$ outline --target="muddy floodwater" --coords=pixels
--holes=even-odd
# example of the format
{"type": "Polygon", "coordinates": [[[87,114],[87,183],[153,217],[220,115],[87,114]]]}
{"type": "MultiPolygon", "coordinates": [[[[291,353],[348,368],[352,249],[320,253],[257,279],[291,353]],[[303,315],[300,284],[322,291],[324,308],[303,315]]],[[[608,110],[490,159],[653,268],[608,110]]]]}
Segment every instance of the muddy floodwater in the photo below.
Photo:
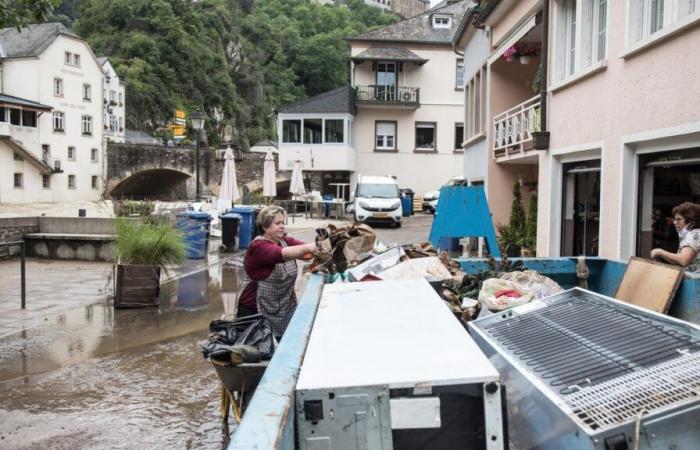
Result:
{"type": "Polygon", "coordinates": [[[233,263],[215,266],[164,285],[161,291],[160,308],[114,310],[111,305],[101,304],[78,308],[47,319],[43,325],[0,339],[0,449],[27,448],[126,448],[130,449],[223,448],[228,442],[229,430],[223,427],[219,415],[219,383],[215,371],[200,355],[198,343],[206,338],[208,325],[211,320],[220,318],[224,310],[223,301],[235,297],[242,274],[239,263],[233,263]]]}

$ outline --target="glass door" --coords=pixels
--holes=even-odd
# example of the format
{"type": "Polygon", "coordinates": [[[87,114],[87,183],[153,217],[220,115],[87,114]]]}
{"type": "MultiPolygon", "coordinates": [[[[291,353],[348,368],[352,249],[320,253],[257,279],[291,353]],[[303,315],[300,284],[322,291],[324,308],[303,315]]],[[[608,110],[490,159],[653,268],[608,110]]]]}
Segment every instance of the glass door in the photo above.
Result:
{"type": "Polygon", "coordinates": [[[376,82],[377,88],[377,101],[396,101],[397,70],[396,63],[392,62],[381,62],[377,64],[376,82]]]}
{"type": "Polygon", "coordinates": [[[599,234],[600,224],[599,219],[600,207],[600,160],[574,163],[564,165],[563,190],[562,194],[563,204],[561,256],[597,256],[599,252],[599,234]]]}

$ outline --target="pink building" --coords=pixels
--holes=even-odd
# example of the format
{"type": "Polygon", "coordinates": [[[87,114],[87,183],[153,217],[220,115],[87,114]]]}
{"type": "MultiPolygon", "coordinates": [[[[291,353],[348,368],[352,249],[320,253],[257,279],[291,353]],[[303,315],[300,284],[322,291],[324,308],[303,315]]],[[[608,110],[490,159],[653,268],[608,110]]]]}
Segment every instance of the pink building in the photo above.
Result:
{"type": "MultiPolygon", "coordinates": [[[[483,132],[488,141],[487,190],[495,221],[507,222],[513,182],[520,180],[526,192],[538,190],[538,256],[596,255],[623,260],[635,255],[648,257],[650,248],[661,247],[674,251],[678,240],[668,219],[672,207],[684,201],[700,201],[700,56],[700,2],[692,0],[629,0],[613,2],[604,0],[494,0],[481,2],[481,11],[467,26],[457,47],[469,50],[468,29],[476,24],[489,35],[489,55],[484,61],[486,80],[483,132]],[[542,49],[546,47],[546,101],[543,105],[531,85],[535,81],[542,49]],[[534,150],[533,131],[548,130],[551,138],[547,150],[534,150]],[[531,54],[529,64],[519,64],[511,57],[513,53],[531,54]],[[542,27],[547,28],[547,42],[542,43],[542,27]],[[547,108],[545,123],[541,123],[543,107],[547,108]]],[[[471,119],[468,96],[465,123],[471,119]]]]}

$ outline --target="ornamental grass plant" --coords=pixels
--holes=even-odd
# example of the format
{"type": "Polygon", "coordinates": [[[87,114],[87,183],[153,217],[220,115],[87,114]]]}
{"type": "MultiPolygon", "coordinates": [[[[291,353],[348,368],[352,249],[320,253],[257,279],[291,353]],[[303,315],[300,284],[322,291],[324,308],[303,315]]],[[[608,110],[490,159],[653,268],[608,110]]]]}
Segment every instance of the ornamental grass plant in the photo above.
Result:
{"type": "Polygon", "coordinates": [[[181,263],[186,259],[185,244],[181,233],[167,224],[145,223],[136,220],[124,219],[118,219],[116,223],[116,249],[119,264],[134,264],[158,266],[164,268],[181,263]]]}

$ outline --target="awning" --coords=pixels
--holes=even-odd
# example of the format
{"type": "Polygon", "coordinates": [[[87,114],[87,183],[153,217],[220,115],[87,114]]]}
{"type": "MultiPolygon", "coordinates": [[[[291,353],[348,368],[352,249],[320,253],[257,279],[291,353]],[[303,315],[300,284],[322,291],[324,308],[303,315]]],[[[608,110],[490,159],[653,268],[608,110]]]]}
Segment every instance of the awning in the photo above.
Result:
{"type": "Polygon", "coordinates": [[[371,47],[350,58],[353,62],[376,61],[411,62],[420,65],[425,64],[428,60],[423,58],[416,54],[405,48],[383,47],[371,47]]]}
{"type": "Polygon", "coordinates": [[[536,15],[533,15],[505,40],[498,49],[493,52],[488,59],[489,64],[493,63],[505,53],[505,51],[514,45],[536,26],[536,15]]]}
{"type": "Polygon", "coordinates": [[[34,101],[21,98],[4,94],[0,94],[0,106],[21,107],[19,108],[30,110],[34,110],[39,112],[46,111],[51,111],[52,107],[34,101]]]}

